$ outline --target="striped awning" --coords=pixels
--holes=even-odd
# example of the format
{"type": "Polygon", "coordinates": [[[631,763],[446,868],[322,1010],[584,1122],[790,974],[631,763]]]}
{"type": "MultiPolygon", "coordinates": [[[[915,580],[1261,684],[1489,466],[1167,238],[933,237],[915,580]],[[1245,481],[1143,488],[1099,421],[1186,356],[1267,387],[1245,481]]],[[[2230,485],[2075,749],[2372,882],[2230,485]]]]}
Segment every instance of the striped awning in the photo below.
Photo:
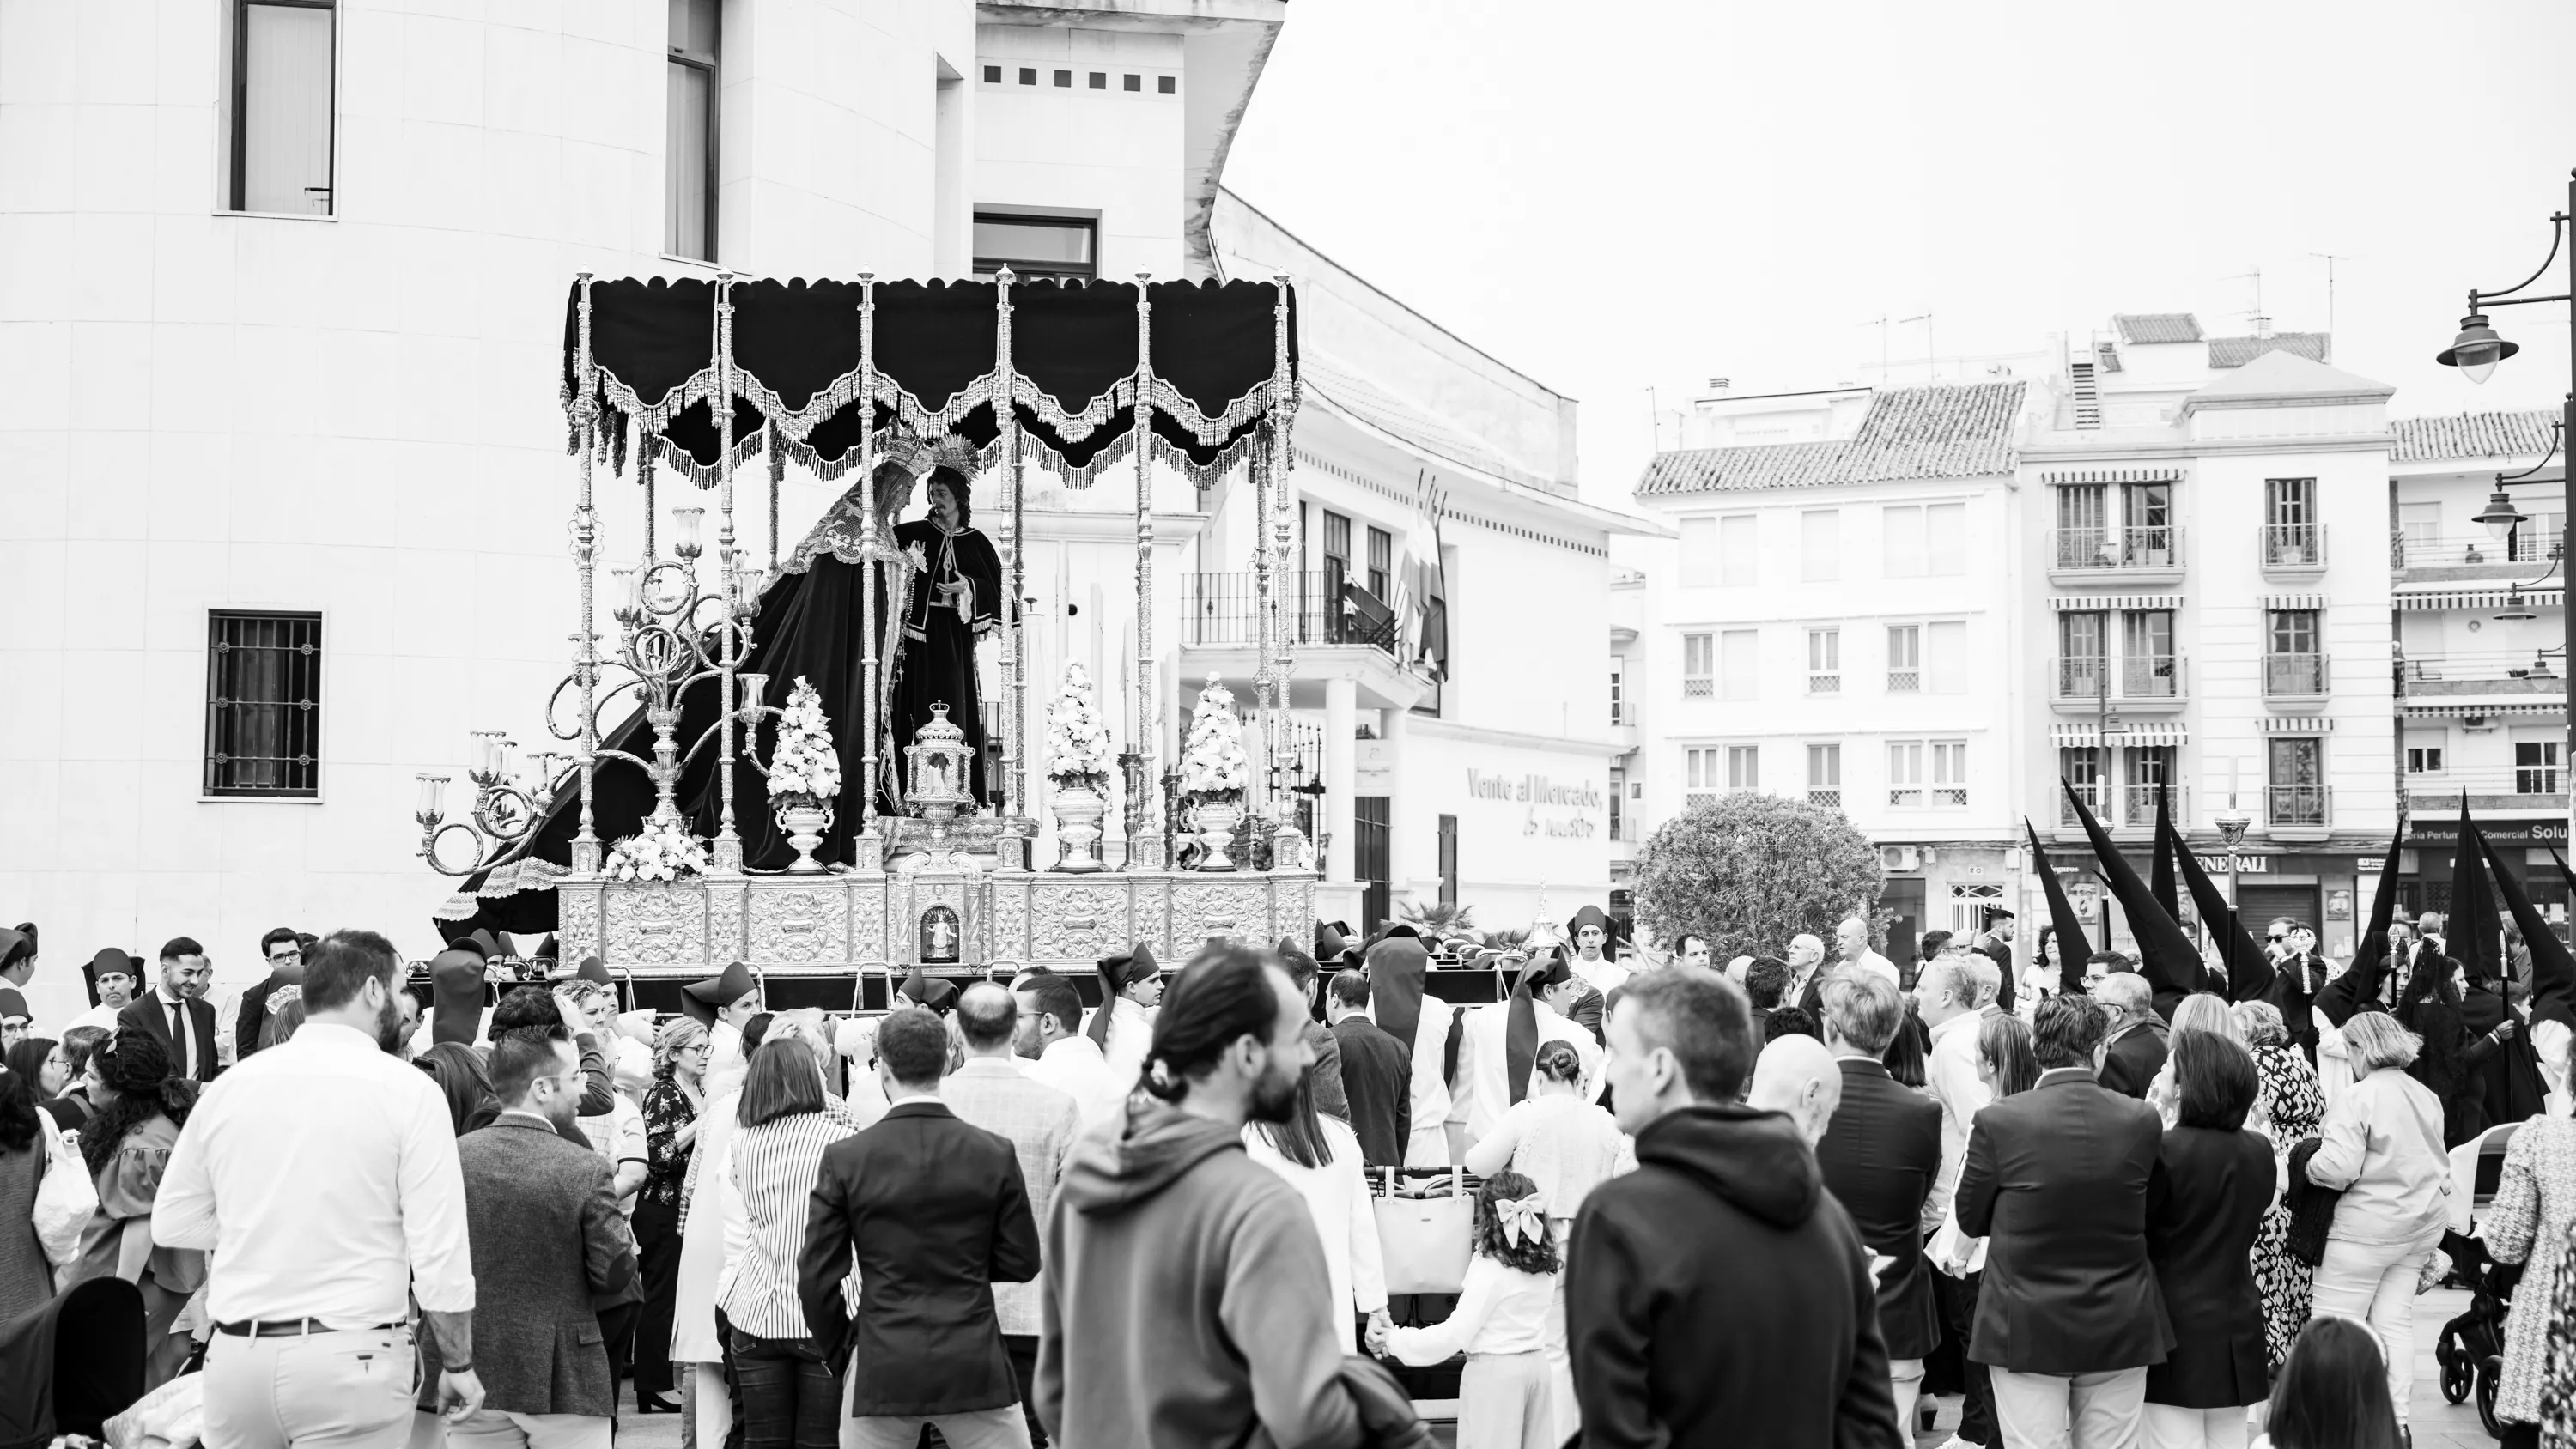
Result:
{"type": "Polygon", "coordinates": [[[2411,718],[2454,718],[2508,716],[2545,716],[2562,715],[2566,712],[2564,702],[2489,704],[2472,701],[2462,702],[2419,703],[2409,700],[2404,705],[2404,713],[2411,718]]]}
{"type": "Polygon", "coordinates": [[[2041,481],[2048,485],[2072,485],[2130,483],[2166,483],[2183,481],[2184,474],[2181,468],[2169,465],[2122,469],[2043,471],[2041,481]]]}
{"type": "Polygon", "coordinates": [[[2261,597],[2261,606],[2267,610],[2290,611],[2322,610],[2328,607],[2328,597],[2320,593],[2267,595],[2261,597]]]}
{"type": "MultiPolygon", "coordinates": [[[[2121,746],[2150,747],[2179,746],[2188,742],[2188,727],[2180,722],[2160,721],[2128,724],[2126,734],[2114,735],[2114,743],[2121,746]]],[[[2097,748],[2100,743],[2098,726],[2094,724],[2057,724],[2050,727],[2052,743],[2059,748],[2097,748]]]]}
{"type": "Polygon", "coordinates": [[[2088,612],[2108,610],[2178,610],[2183,606],[2184,596],[2177,594],[2052,596],[2049,601],[2051,609],[2058,612],[2088,612]]]}
{"type": "MultiPolygon", "coordinates": [[[[2479,588],[2430,590],[2419,592],[2398,592],[2395,596],[2396,605],[2401,611],[2470,610],[2491,610],[2506,607],[2510,589],[2479,588]]],[[[2522,604],[2533,609],[2563,607],[2565,591],[2560,587],[2522,590],[2522,604]]]]}
{"type": "Polygon", "coordinates": [[[2313,734],[2331,731],[2335,726],[2335,719],[2324,716],[2274,716],[2257,718],[2255,722],[2258,732],[2269,734],[2313,734]]]}

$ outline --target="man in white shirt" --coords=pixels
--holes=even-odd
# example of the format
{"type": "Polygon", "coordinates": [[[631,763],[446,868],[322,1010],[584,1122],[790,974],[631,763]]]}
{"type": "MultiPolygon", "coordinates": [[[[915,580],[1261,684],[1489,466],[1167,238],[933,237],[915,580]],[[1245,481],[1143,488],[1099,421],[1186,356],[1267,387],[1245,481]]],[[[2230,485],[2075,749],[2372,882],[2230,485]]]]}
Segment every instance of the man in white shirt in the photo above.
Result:
{"type": "Polygon", "coordinates": [[[1080,993],[1067,978],[1049,972],[1042,975],[1023,975],[1012,983],[1017,1015],[1013,1046],[1026,1075],[1073,1098],[1080,1116],[1081,1130],[1087,1132],[1105,1122],[1115,1122],[1131,1092],[1133,1081],[1121,1082],[1110,1069],[1098,1044],[1082,1032],[1080,993]]]}
{"type": "Polygon", "coordinates": [[[1900,986],[1901,976],[1894,963],[1871,947],[1869,925],[1858,917],[1848,917],[1837,926],[1836,941],[1838,958],[1844,966],[1865,970],[1877,975],[1891,987],[1900,986]]]}
{"type": "MultiPolygon", "coordinates": [[[[1926,1063],[1927,1089],[1942,1109],[1940,1169],[1922,1215],[1926,1231],[1937,1229],[1948,1216],[1976,1111],[1991,1102],[1991,1089],[1979,1078],[1980,1031],[1985,1020],[1998,1015],[2001,969],[1989,956],[1949,952],[1925,964],[1914,993],[1933,1042],[1926,1063]]],[[[1936,1263],[1932,1283],[1946,1333],[1959,1343],[1968,1341],[1983,1272],[1953,1273],[1954,1264],[1936,1263]]],[[[1984,1364],[1968,1364],[1960,1428],[1940,1449],[1970,1449],[1996,1443],[1991,1382],[1984,1364]]]]}
{"type": "Polygon", "coordinates": [[[227,1449],[281,1449],[301,1443],[394,1449],[410,1434],[413,1345],[406,1305],[416,1298],[441,1353],[438,1407],[454,1417],[475,1411],[485,1396],[472,1362],[474,1290],[461,1171],[444,1098],[427,1076],[397,1060],[400,956],[382,935],[344,930],[317,943],[301,989],[308,1021],[289,1042],[255,1055],[206,1088],[170,1156],[151,1220],[156,1243],[213,1253],[205,1307],[215,1326],[205,1366],[204,1438],[227,1449]]]}

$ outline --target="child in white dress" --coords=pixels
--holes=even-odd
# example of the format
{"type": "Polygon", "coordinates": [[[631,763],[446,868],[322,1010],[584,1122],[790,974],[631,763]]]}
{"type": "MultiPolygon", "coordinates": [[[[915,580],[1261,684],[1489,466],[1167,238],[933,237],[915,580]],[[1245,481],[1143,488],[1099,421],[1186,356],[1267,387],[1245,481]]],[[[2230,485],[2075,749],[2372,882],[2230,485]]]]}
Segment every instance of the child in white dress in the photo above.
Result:
{"type": "Polygon", "coordinates": [[[1473,1256],[1465,1274],[1461,1296],[1447,1321],[1426,1327],[1371,1330],[1371,1349],[1413,1366],[1433,1366],[1464,1352],[1468,1359],[1459,1387],[1461,1410],[1456,1449],[1557,1449],[1553,1391],[1544,1353],[1548,1319],[1561,1266],[1541,1192],[1528,1177],[1506,1170],[1487,1178],[1477,1196],[1473,1256]]]}

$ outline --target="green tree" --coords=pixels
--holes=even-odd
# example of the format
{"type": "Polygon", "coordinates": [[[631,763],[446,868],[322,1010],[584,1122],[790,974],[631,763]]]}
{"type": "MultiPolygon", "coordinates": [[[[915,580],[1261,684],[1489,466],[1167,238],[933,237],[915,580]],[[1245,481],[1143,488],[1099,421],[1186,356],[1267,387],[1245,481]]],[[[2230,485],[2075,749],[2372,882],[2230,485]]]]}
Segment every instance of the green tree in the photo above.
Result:
{"type": "Polygon", "coordinates": [[[1636,901],[1640,923],[1659,943],[1691,931],[1707,936],[1718,961],[1739,954],[1782,954],[1793,936],[1806,932],[1830,940],[1836,923],[1858,910],[1871,918],[1884,881],[1875,848],[1840,812],[1786,798],[1744,792],[1700,803],[1656,829],[1641,855],[1636,901]]]}

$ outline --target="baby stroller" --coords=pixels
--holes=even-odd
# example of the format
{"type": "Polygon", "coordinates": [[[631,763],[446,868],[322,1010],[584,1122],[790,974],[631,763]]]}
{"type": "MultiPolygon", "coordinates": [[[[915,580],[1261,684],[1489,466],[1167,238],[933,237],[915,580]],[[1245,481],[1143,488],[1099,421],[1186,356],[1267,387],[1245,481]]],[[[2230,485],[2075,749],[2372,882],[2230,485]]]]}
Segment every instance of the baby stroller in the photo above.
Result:
{"type": "MultiPolygon", "coordinates": [[[[2470,1307],[2443,1325],[2436,1349],[2442,1391],[2448,1403],[2461,1404],[2474,1392],[2481,1421],[2491,1436],[2502,1437],[2494,1412],[2506,1319],[2521,1267],[2495,1263],[2478,1238],[2454,1231],[2445,1233],[2442,1248],[2454,1264],[2454,1276],[2472,1292],[2470,1307]]],[[[2455,1228],[2489,1205],[2495,1192],[2506,1146],[2517,1124],[2504,1124],[2453,1150],[2456,1199],[2470,1204],[2468,1213],[2455,1213],[2455,1228]]]]}

